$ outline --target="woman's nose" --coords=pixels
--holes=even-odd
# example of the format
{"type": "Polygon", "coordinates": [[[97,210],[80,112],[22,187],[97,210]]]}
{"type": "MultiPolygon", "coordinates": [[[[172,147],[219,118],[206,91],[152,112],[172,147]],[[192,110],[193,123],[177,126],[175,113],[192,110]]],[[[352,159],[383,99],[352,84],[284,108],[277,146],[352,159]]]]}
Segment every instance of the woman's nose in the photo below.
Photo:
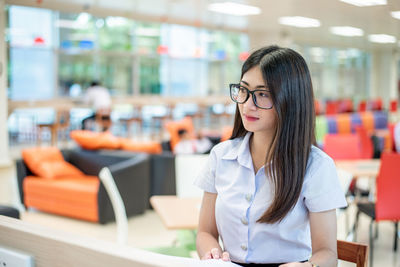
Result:
{"type": "Polygon", "coordinates": [[[257,108],[254,103],[253,96],[251,95],[249,95],[249,97],[245,103],[243,103],[243,107],[246,109],[251,110],[256,110],[257,108]]]}

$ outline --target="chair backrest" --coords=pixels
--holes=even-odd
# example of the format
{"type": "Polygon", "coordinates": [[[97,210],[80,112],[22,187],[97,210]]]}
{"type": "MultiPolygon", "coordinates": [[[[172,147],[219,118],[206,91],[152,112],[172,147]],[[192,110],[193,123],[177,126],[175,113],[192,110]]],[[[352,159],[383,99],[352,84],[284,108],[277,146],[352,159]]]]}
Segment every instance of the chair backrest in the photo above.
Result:
{"type": "Polygon", "coordinates": [[[344,159],[342,160],[349,159],[361,159],[361,151],[359,137],[355,134],[326,134],[324,140],[324,144],[323,148],[326,153],[335,160],[344,159]]]}
{"type": "Polygon", "coordinates": [[[358,124],[355,128],[356,134],[358,135],[360,142],[361,154],[361,158],[366,159],[371,159],[373,156],[374,151],[373,150],[373,143],[371,139],[368,135],[367,131],[363,126],[359,125],[358,124]]]}
{"type": "Polygon", "coordinates": [[[351,133],[351,116],[348,114],[338,114],[336,118],[337,124],[337,129],[339,134],[347,134],[351,133]]]}
{"type": "Polygon", "coordinates": [[[391,100],[390,103],[390,112],[397,112],[398,103],[397,100],[391,100]]]}
{"type": "Polygon", "coordinates": [[[163,125],[168,132],[170,136],[170,142],[172,150],[174,150],[174,148],[179,141],[180,141],[180,137],[178,133],[180,129],[183,129],[187,131],[192,138],[195,138],[195,131],[192,118],[190,117],[186,117],[179,121],[168,121],[163,124],[165,125],[163,125]]]}
{"type": "Polygon", "coordinates": [[[66,109],[61,109],[63,110],[58,110],[56,113],[57,118],[56,119],[56,123],[60,126],[68,126],[70,121],[70,110],[66,109]]]}
{"type": "Polygon", "coordinates": [[[317,143],[322,146],[324,137],[328,132],[328,122],[326,116],[316,116],[315,129],[315,134],[317,143]]]}
{"type": "Polygon", "coordinates": [[[376,214],[376,220],[392,220],[396,221],[400,220],[400,210],[398,207],[398,203],[400,203],[400,195],[397,188],[400,188],[400,154],[396,153],[382,153],[381,160],[381,164],[379,174],[376,181],[376,193],[377,191],[375,208],[376,214]]]}
{"type": "Polygon", "coordinates": [[[340,240],[337,240],[337,247],[338,259],[341,260],[349,262],[356,263],[356,267],[366,267],[367,265],[367,256],[368,258],[367,250],[368,246],[363,244],[353,242],[349,242],[340,240]]]}
{"type": "Polygon", "coordinates": [[[363,100],[359,102],[358,107],[358,112],[365,112],[367,109],[367,104],[365,100],[363,100]]]}

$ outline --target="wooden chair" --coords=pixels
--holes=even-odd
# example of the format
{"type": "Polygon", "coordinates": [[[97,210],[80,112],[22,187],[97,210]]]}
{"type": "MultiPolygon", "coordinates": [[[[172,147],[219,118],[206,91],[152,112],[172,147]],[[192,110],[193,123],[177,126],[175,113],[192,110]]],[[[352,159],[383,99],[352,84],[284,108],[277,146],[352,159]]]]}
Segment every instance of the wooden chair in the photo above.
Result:
{"type": "MultiPolygon", "coordinates": [[[[37,144],[40,146],[42,141],[41,134],[44,128],[48,128],[50,130],[51,134],[51,145],[56,145],[58,137],[58,131],[62,130],[67,131],[69,127],[70,123],[70,111],[67,109],[63,109],[61,110],[57,110],[55,116],[54,121],[50,122],[40,123],[37,124],[38,132],[37,144]]],[[[64,134],[64,138],[67,139],[68,134],[64,134]]]]}
{"type": "Polygon", "coordinates": [[[368,246],[363,244],[353,242],[349,242],[340,240],[337,240],[337,247],[338,259],[344,261],[355,263],[357,267],[366,267],[367,265],[367,260],[368,256],[367,251],[368,246]]]}
{"type": "Polygon", "coordinates": [[[137,124],[138,129],[138,133],[136,134],[141,135],[142,133],[143,124],[142,111],[140,106],[135,109],[132,110],[130,115],[128,116],[130,117],[120,118],[119,121],[124,127],[125,125],[126,133],[127,137],[130,138],[132,137],[131,127],[133,124],[137,124]]]}

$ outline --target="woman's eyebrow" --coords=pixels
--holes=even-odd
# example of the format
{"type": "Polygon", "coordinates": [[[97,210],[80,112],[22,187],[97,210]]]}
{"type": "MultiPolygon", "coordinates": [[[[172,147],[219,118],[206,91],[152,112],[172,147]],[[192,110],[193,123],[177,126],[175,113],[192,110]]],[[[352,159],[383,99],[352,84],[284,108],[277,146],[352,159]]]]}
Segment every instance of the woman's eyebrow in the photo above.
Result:
{"type": "MultiPolygon", "coordinates": [[[[255,87],[255,89],[262,88],[268,88],[264,85],[259,85],[255,87]]],[[[246,84],[244,85],[250,86],[249,83],[243,80],[242,80],[239,82],[246,84]]]]}

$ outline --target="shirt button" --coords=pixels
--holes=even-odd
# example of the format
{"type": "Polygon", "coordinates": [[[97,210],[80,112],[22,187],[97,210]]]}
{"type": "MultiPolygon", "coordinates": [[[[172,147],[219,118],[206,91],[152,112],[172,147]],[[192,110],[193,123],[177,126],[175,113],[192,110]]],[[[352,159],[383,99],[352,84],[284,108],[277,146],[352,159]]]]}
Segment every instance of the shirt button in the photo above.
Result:
{"type": "Polygon", "coordinates": [[[244,216],[243,218],[242,216],[241,221],[244,225],[248,225],[248,221],[244,216]]]}
{"type": "Polygon", "coordinates": [[[247,246],[243,244],[242,243],[241,248],[242,250],[247,251],[247,246]]]}
{"type": "Polygon", "coordinates": [[[250,202],[252,198],[252,194],[248,193],[248,195],[247,193],[245,197],[248,202],[250,202]]]}

